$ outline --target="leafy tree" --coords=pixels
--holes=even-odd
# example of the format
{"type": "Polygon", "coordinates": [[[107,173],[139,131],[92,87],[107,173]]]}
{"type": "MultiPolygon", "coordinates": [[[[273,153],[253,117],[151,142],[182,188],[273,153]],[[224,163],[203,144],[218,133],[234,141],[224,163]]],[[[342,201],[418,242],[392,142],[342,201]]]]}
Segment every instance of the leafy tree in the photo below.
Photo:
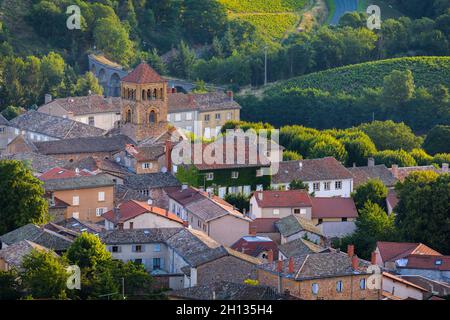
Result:
{"type": "Polygon", "coordinates": [[[397,150],[401,149],[409,151],[415,148],[419,148],[422,142],[421,138],[414,135],[411,129],[403,123],[396,123],[391,120],[386,121],[376,121],[369,123],[362,124],[358,128],[367,134],[374,143],[377,149],[381,151],[386,150],[397,150]]]}
{"type": "Polygon", "coordinates": [[[0,271],[0,300],[15,300],[21,297],[22,291],[18,279],[19,276],[16,270],[13,269],[9,271],[0,271]]]}
{"type": "Polygon", "coordinates": [[[69,276],[68,272],[66,270],[66,263],[52,251],[44,251],[44,252],[33,250],[30,254],[24,257],[22,264],[23,271],[20,276],[25,289],[33,298],[48,299],[66,299],[66,283],[69,276]]]}
{"type": "Polygon", "coordinates": [[[66,252],[66,256],[69,262],[72,264],[78,265],[81,268],[95,268],[99,265],[101,265],[111,259],[111,253],[107,251],[104,245],[97,236],[89,233],[82,233],[72,244],[66,252]]]}
{"type": "Polygon", "coordinates": [[[428,153],[433,155],[437,153],[450,153],[450,126],[438,125],[429,131],[425,140],[423,144],[423,147],[428,153]]]}
{"type": "Polygon", "coordinates": [[[148,61],[152,68],[156,70],[159,74],[163,75],[167,73],[167,67],[165,63],[162,59],[158,54],[158,52],[156,48],[155,48],[149,53],[148,57],[148,61]]]}
{"type": "Polygon", "coordinates": [[[199,181],[200,177],[200,174],[193,164],[192,166],[186,166],[188,167],[183,166],[179,166],[177,170],[176,177],[177,179],[183,183],[187,183],[189,185],[198,186],[199,181]]]}
{"type": "Polygon", "coordinates": [[[346,12],[339,20],[339,26],[355,28],[361,28],[365,26],[366,26],[367,17],[366,14],[357,12],[346,12]]]}
{"type": "Polygon", "coordinates": [[[109,17],[98,20],[94,29],[94,39],[97,46],[100,49],[108,56],[125,66],[128,66],[134,55],[132,40],[131,42],[127,31],[117,18],[109,17]]]}
{"type": "Polygon", "coordinates": [[[342,143],[336,139],[331,136],[327,135],[321,135],[312,141],[311,147],[308,153],[310,158],[321,158],[329,156],[336,158],[339,161],[346,161],[348,155],[342,143]]]}
{"type": "Polygon", "coordinates": [[[442,166],[443,163],[450,163],[450,153],[444,153],[440,154],[436,154],[433,158],[432,163],[436,164],[440,166],[442,166]]]}
{"type": "Polygon", "coordinates": [[[303,181],[297,180],[293,180],[289,185],[289,190],[308,190],[309,188],[308,184],[304,183],[303,181]]]}
{"type": "Polygon", "coordinates": [[[396,208],[396,225],[399,231],[403,241],[418,242],[422,242],[439,251],[444,254],[450,254],[450,213],[448,204],[450,203],[450,174],[439,175],[432,171],[420,171],[411,173],[403,182],[396,185],[396,190],[400,201],[396,208]]]}
{"type": "Polygon", "coordinates": [[[353,137],[352,135],[342,137],[339,141],[343,144],[348,155],[346,163],[347,167],[355,164],[359,166],[365,165],[367,163],[367,159],[372,156],[377,152],[375,145],[367,135],[363,134],[361,136],[357,136],[353,137]]]}
{"type": "Polygon", "coordinates": [[[226,201],[231,204],[235,207],[241,212],[244,213],[245,210],[245,212],[249,212],[250,202],[250,198],[244,194],[243,193],[240,193],[236,194],[227,194],[225,197],[225,201],[226,201]]]}
{"type": "Polygon", "coordinates": [[[301,160],[302,160],[302,156],[298,153],[299,152],[286,150],[284,151],[283,152],[283,161],[301,160]]]}
{"type": "Polygon", "coordinates": [[[433,157],[428,154],[422,149],[413,149],[410,153],[410,154],[414,159],[419,166],[422,166],[431,164],[433,160],[433,157]]]}
{"type": "Polygon", "coordinates": [[[377,241],[394,241],[396,236],[395,235],[396,231],[394,222],[395,216],[393,215],[388,216],[386,212],[377,204],[367,201],[363,208],[359,210],[359,214],[356,220],[356,229],[354,233],[334,242],[334,246],[339,246],[341,249],[346,250],[348,244],[355,244],[355,250],[361,258],[370,260],[371,254],[375,248],[377,241]]]}
{"type": "Polygon", "coordinates": [[[14,160],[0,160],[0,234],[6,233],[29,223],[42,224],[48,221],[49,217],[48,212],[48,205],[43,197],[44,193],[43,184],[39,179],[35,178],[30,170],[22,162],[14,160]]]}
{"type": "Polygon", "coordinates": [[[208,92],[208,90],[204,81],[202,80],[197,80],[195,83],[195,88],[193,90],[194,94],[195,93],[203,94],[208,92]]]}
{"type": "Polygon", "coordinates": [[[388,192],[387,188],[380,179],[369,179],[365,184],[361,185],[356,188],[355,192],[353,192],[352,197],[358,210],[362,209],[368,201],[378,205],[382,208],[386,208],[386,199],[388,192]]]}
{"type": "Polygon", "coordinates": [[[193,67],[196,61],[196,56],[194,51],[190,49],[188,45],[183,41],[181,41],[179,46],[178,51],[172,63],[172,71],[178,76],[186,79],[190,79],[192,75],[193,71],[193,67]]]}
{"type": "Polygon", "coordinates": [[[392,165],[398,165],[399,167],[403,167],[416,166],[417,164],[413,157],[407,152],[403,150],[386,150],[378,152],[374,155],[375,163],[383,164],[388,167],[392,167],[392,165]]]}
{"type": "Polygon", "coordinates": [[[414,79],[412,72],[409,70],[403,71],[393,70],[389,75],[384,78],[384,81],[382,95],[383,101],[385,105],[399,105],[406,102],[412,98],[415,90],[414,79]]]}
{"type": "Polygon", "coordinates": [[[75,94],[79,96],[86,96],[90,94],[95,94],[102,95],[103,93],[103,89],[101,85],[99,84],[98,80],[92,72],[86,72],[84,76],[79,78],[76,85],[75,94]]]}

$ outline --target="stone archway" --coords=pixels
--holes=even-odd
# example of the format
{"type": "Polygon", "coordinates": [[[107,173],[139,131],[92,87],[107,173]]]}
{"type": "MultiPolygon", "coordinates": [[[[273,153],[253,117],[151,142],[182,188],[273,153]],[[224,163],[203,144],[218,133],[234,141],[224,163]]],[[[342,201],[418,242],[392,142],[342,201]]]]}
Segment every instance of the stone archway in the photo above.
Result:
{"type": "Polygon", "coordinates": [[[121,88],[120,81],[120,77],[117,73],[113,73],[111,76],[109,83],[109,86],[110,90],[108,93],[109,96],[118,97],[120,94],[120,86],[121,88]]]}

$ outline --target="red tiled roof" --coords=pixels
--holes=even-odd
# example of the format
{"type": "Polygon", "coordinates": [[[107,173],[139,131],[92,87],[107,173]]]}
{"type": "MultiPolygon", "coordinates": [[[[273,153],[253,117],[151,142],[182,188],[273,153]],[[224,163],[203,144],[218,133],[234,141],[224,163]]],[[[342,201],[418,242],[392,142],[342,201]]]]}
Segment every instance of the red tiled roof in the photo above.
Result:
{"type": "Polygon", "coordinates": [[[380,253],[383,262],[392,261],[406,257],[412,254],[419,254],[426,255],[441,256],[440,253],[425,245],[420,243],[394,242],[389,242],[377,241],[377,247],[380,253]]]}
{"type": "Polygon", "coordinates": [[[312,205],[311,199],[307,191],[301,190],[289,190],[287,191],[258,191],[254,193],[254,195],[259,207],[264,208],[290,207],[311,207],[312,205]]]}
{"type": "Polygon", "coordinates": [[[256,227],[256,232],[259,233],[276,233],[278,232],[275,226],[275,222],[276,222],[281,219],[278,218],[257,218],[250,223],[250,228],[256,227]]]}
{"type": "Polygon", "coordinates": [[[142,62],[135,69],[122,79],[122,81],[131,83],[142,84],[161,82],[165,81],[157,72],[146,63],[142,62]]]}
{"type": "Polygon", "coordinates": [[[412,254],[407,257],[408,261],[406,267],[406,268],[419,269],[424,269],[444,271],[450,271],[450,256],[424,255],[426,254],[412,254]]]}
{"type": "Polygon", "coordinates": [[[39,177],[40,180],[51,180],[56,179],[73,178],[79,176],[92,176],[92,174],[82,170],[80,170],[78,174],[73,170],[70,170],[59,167],[56,167],[44,173],[40,176],[39,177]]]}
{"type": "Polygon", "coordinates": [[[230,248],[254,257],[257,257],[260,253],[271,250],[273,251],[274,255],[273,254],[274,259],[278,259],[278,248],[275,242],[271,240],[266,240],[264,239],[258,240],[262,237],[254,236],[247,236],[240,239],[235,243],[230,248]]]}
{"type": "Polygon", "coordinates": [[[387,198],[386,199],[389,204],[391,207],[391,208],[395,209],[395,208],[399,202],[399,199],[395,190],[391,189],[388,192],[387,198]]]}
{"type": "Polygon", "coordinates": [[[331,198],[311,197],[312,205],[312,218],[356,218],[358,215],[354,202],[352,198],[347,198],[335,197],[331,198]]]}
{"type": "Polygon", "coordinates": [[[125,221],[129,220],[138,216],[145,213],[152,213],[180,223],[183,224],[183,221],[178,216],[163,209],[158,207],[148,205],[146,203],[133,200],[130,200],[119,205],[119,221],[115,218],[114,210],[110,210],[101,216],[107,220],[112,221],[116,223],[121,223],[125,221]]]}

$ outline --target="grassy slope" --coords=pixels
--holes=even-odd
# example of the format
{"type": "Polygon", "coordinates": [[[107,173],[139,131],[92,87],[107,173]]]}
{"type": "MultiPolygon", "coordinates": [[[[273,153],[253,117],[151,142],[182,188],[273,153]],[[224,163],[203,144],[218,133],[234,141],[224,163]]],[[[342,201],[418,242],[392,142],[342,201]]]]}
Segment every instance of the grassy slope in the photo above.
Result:
{"type": "Polygon", "coordinates": [[[405,70],[409,69],[413,72],[415,81],[417,87],[423,86],[428,87],[441,83],[450,88],[450,57],[415,57],[411,58],[398,58],[365,63],[337,68],[310,74],[274,84],[265,93],[278,92],[282,90],[296,87],[305,88],[316,88],[335,93],[342,92],[357,94],[365,87],[373,88],[382,86],[383,78],[393,70],[405,70]]]}
{"type": "Polygon", "coordinates": [[[289,32],[293,31],[300,20],[298,12],[302,10],[308,2],[308,0],[227,0],[217,0],[227,8],[231,19],[238,19],[246,21],[254,25],[264,38],[270,41],[277,41],[283,38],[289,32]]]}

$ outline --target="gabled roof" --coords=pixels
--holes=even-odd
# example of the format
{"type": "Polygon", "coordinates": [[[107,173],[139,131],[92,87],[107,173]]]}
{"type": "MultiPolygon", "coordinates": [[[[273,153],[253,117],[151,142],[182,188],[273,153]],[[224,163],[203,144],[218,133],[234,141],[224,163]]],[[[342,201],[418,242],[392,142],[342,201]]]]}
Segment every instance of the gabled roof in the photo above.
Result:
{"type": "Polygon", "coordinates": [[[109,221],[116,223],[122,223],[126,221],[134,218],[143,214],[149,213],[158,216],[183,224],[183,220],[178,217],[174,214],[168,211],[158,207],[148,205],[147,203],[130,200],[119,205],[117,211],[118,217],[115,213],[115,210],[111,210],[103,214],[102,217],[109,221]]]}
{"type": "Polygon", "coordinates": [[[415,269],[437,270],[442,271],[450,271],[450,256],[440,256],[434,255],[416,254],[417,253],[409,255],[405,258],[407,261],[406,265],[397,265],[398,268],[415,269]]]}
{"type": "Polygon", "coordinates": [[[41,134],[58,139],[64,139],[88,137],[101,136],[105,134],[105,130],[76,121],[65,118],[50,115],[32,110],[18,116],[10,121],[10,125],[19,129],[41,134]]]}
{"type": "Polygon", "coordinates": [[[322,252],[329,250],[318,245],[314,243],[301,238],[299,238],[281,245],[278,248],[281,253],[288,258],[308,254],[322,252]]]}
{"type": "Polygon", "coordinates": [[[111,160],[100,157],[94,156],[90,156],[74,162],[66,164],[65,168],[71,169],[73,170],[77,168],[81,170],[86,170],[90,172],[96,172],[98,171],[108,173],[117,176],[122,177],[125,175],[131,173],[126,168],[115,162],[111,160]]]}
{"type": "Polygon", "coordinates": [[[42,252],[49,251],[48,249],[40,245],[28,240],[24,240],[13,244],[1,250],[0,251],[0,259],[2,259],[11,267],[15,267],[19,269],[21,268],[23,258],[34,250],[37,250],[42,252]]]}
{"type": "Polygon", "coordinates": [[[317,197],[311,197],[312,205],[312,218],[356,218],[358,215],[358,213],[352,198],[332,197],[333,198],[317,197]]]}
{"type": "Polygon", "coordinates": [[[98,174],[100,175],[82,176],[72,178],[58,179],[48,180],[44,181],[44,187],[46,191],[74,190],[94,188],[105,187],[113,187],[116,183],[112,177],[108,175],[104,174],[98,174]]]}
{"type": "Polygon", "coordinates": [[[393,175],[389,169],[383,164],[381,165],[368,166],[360,167],[351,167],[347,169],[352,173],[353,177],[354,189],[361,185],[366,183],[370,179],[380,179],[386,187],[393,187],[397,180],[393,175]]]}
{"type": "Polygon", "coordinates": [[[283,161],[279,163],[279,168],[278,173],[272,176],[272,183],[277,184],[283,184],[290,183],[294,180],[300,180],[305,182],[312,181],[334,180],[339,179],[353,179],[353,175],[342,164],[332,157],[327,157],[319,159],[311,159],[291,161],[283,161]]]}
{"type": "Polygon", "coordinates": [[[67,162],[52,157],[36,153],[16,153],[18,154],[0,156],[0,159],[15,160],[31,163],[30,164],[33,172],[42,173],[47,171],[57,166],[64,166],[67,162]]]}
{"type": "Polygon", "coordinates": [[[411,173],[421,171],[431,171],[435,172],[439,174],[442,173],[440,169],[438,169],[432,165],[427,165],[429,166],[423,166],[403,167],[399,167],[395,168],[393,167],[389,169],[391,172],[395,177],[397,179],[402,182],[408,177],[411,173]]]}
{"type": "Polygon", "coordinates": [[[82,221],[78,219],[71,217],[71,218],[63,220],[63,221],[56,223],[59,225],[67,229],[69,229],[78,233],[85,232],[96,234],[97,234],[104,230],[104,227],[98,224],[91,223],[86,221],[82,221]]]}
{"type": "Polygon", "coordinates": [[[267,286],[259,286],[249,285],[242,283],[237,283],[221,281],[173,291],[170,292],[169,296],[180,299],[193,300],[215,300],[213,299],[222,300],[285,300],[292,299],[292,297],[278,294],[271,288],[267,286]]]}
{"type": "Polygon", "coordinates": [[[278,256],[278,252],[277,245],[273,240],[268,237],[260,236],[245,236],[241,238],[232,245],[231,249],[235,250],[235,251],[244,253],[253,257],[257,257],[260,253],[271,250],[274,254],[274,258],[278,256]]]}
{"type": "Polygon", "coordinates": [[[197,189],[192,187],[188,187],[184,188],[181,186],[177,186],[173,187],[170,187],[164,188],[164,190],[168,196],[170,198],[174,200],[180,204],[184,206],[197,201],[205,197],[205,196],[201,191],[197,189]]]}
{"type": "Polygon", "coordinates": [[[203,197],[194,202],[192,202],[186,205],[185,208],[194,215],[205,222],[207,222],[229,215],[242,220],[246,220],[247,222],[251,222],[251,220],[238,211],[234,209],[230,204],[217,201],[213,198],[209,198],[208,196],[203,196],[203,197]]]}
{"type": "Polygon", "coordinates": [[[76,171],[72,170],[65,169],[60,167],[56,167],[47,171],[41,175],[40,174],[39,179],[44,181],[45,180],[61,179],[68,178],[74,178],[80,176],[92,176],[92,174],[82,170],[77,173],[76,171]]]}
{"type": "Polygon", "coordinates": [[[311,232],[320,236],[324,236],[323,235],[319,228],[315,226],[312,222],[306,219],[294,215],[290,215],[275,222],[275,226],[283,237],[288,237],[303,231],[311,232]]]}
{"type": "Polygon", "coordinates": [[[101,136],[66,139],[54,141],[36,142],[35,145],[39,153],[48,155],[67,154],[107,152],[110,153],[116,152],[125,149],[126,144],[133,144],[135,141],[124,135],[118,135],[114,136],[108,137],[101,136]]]}
{"type": "MultiPolygon", "coordinates": [[[[356,274],[366,274],[366,269],[371,263],[358,258],[359,263],[356,271],[352,267],[352,259],[346,253],[340,252],[322,252],[320,253],[316,253],[297,256],[293,257],[294,267],[294,273],[289,275],[288,270],[289,259],[283,260],[282,263],[282,271],[281,275],[298,281],[312,279],[316,279],[332,277],[348,276],[356,274]]],[[[263,270],[278,274],[277,269],[277,261],[274,262],[262,265],[257,268],[263,269],[263,270]]]]}
{"type": "Polygon", "coordinates": [[[36,243],[44,247],[57,251],[63,251],[68,249],[72,242],[72,240],[68,238],[58,234],[52,231],[40,227],[33,224],[28,224],[1,236],[0,237],[0,241],[5,243],[9,246],[10,245],[24,240],[28,240],[36,243]]]}
{"type": "Polygon", "coordinates": [[[388,278],[395,282],[398,282],[403,284],[414,288],[424,292],[427,292],[428,290],[420,286],[410,282],[400,277],[399,277],[387,272],[383,272],[382,274],[383,276],[388,278]]]}
{"type": "Polygon", "coordinates": [[[395,242],[377,241],[377,247],[380,253],[383,262],[399,260],[412,254],[420,254],[440,256],[442,255],[440,253],[425,245],[421,243],[395,242]]]}
{"type": "Polygon", "coordinates": [[[147,146],[139,146],[137,147],[133,145],[129,144],[127,144],[125,148],[128,154],[135,158],[138,162],[159,160],[158,159],[159,157],[165,154],[165,145],[160,143],[160,144],[151,145],[147,146]]]}
{"type": "Polygon", "coordinates": [[[135,69],[122,79],[123,83],[124,82],[139,84],[146,84],[166,81],[151,67],[146,63],[142,61],[135,69]]]}
{"type": "Polygon", "coordinates": [[[241,106],[233,99],[229,97],[223,92],[216,91],[202,94],[197,94],[191,93],[187,94],[181,93],[172,93],[168,95],[169,114],[170,113],[193,111],[206,112],[210,111],[223,110],[228,110],[241,109],[241,106]]]}
{"type": "Polygon", "coordinates": [[[309,195],[307,191],[303,190],[270,191],[257,191],[253,194],[259,207],[264,208],[278,208],[285,207],[289,208],[300,207],[312,207],[311,197],[309,195]]]}
{"type": "Polygon", "coordinates": [[[106,98],[102,96],[98,95],[89,95],[91,96],[72,97],[56,99],[38,109],[38,113],[41,108],[45,106],[46,109],[53,107],[60,107],[67,111],[76,115],[84,115],[98,113],[115,113],[120,112],[122,104],[122,99],[119,97],[110,97],[106,98]]]}

